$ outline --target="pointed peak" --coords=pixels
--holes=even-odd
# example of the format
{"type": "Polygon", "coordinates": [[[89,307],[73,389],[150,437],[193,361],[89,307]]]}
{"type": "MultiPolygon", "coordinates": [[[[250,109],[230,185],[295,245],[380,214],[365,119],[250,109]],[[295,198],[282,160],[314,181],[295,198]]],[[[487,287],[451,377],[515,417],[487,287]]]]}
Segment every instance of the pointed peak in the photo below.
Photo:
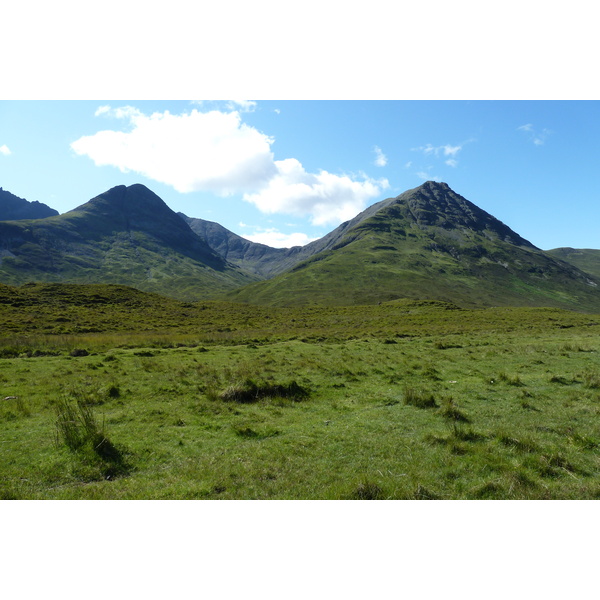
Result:
{"type": "Polygon", "coordinates": [[[423,188],[436,189],[450,189],[447,183],[443,182],[439,182],[434,180],[428,180],[424,183],[419,187],[423,188]]]}

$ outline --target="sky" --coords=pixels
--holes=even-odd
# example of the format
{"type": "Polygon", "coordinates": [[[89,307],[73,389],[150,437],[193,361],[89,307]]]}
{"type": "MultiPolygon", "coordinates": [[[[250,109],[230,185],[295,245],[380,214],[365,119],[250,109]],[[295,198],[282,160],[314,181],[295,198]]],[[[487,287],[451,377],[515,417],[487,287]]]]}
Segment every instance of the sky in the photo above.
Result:
{"type": "Polygon", "coordinates": [[[375,202],[398,195],[429,180],[446,182],[453,190],[496,217],[541,249],[560,247],[600,248],[600,178],[594,176],[600,166],[600,105],[599,101],[453,100],[246,100],[242,101],[0,100],[0,187],[20,197],[45,203],[64,214],[114,186],[142,183],[159,195],[172,210],[215,222],[248,239],[276,247],[301,245],[321,237],[375,202]]]}

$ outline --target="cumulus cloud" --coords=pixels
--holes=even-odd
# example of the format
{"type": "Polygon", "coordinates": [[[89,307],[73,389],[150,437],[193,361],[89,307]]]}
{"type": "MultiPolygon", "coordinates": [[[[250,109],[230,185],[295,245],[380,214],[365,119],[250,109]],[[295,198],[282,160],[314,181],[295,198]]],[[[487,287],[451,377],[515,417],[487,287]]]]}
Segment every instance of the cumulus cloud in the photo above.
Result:
{"type": "Polygon", "coordinates": [[[267,245],[274,248],[287,248],[295,246],[303,246],[319,238],[310,238],[307,234],[297,232],[289,234],[286,234],[274,228],[266,229],[257,228],[254,234],[250,235],[243,235],[244,238],[250,241],[267,245]]]}
{"type": "Polygon", "coordinates": [[[171,186],[180,192],[209,191],[223,196],[259,188],[276,173],[271,150],[272,138],[243,123],[238,111],[224,112],[217,111],[201,112],[195,109],[190,112],[177,115],[168,112],[146,115],[134,107],[127,106],[114,109],[102,105],[95,114],[125,120],[129,126],[129,131],[104,130],[89,136],[83,136],[71,144],[74,153],[90,157],[97,166],[114,166],[125,172],[133,171],[154,180],[171,186]]]}
{"type": "Polygon", "coordinates": [[[167,111],[147,115],[131,105],[115,108],[106,105],[98,107],[96,116],[124,121],[123,130],[106,130],[80,138],[70,145],[76,154],[89,157],[98,166],[113,166],[124,172],[134,172],[168,185],[180,192],[206,191],[221,196],[238,194],[265,213],[280,213],[310,218],[315,225],[336,224],[353,217],[364,208],[369,200],[376,197],[389,185],[386,179],[375,180],[364,176],[335,175],[324,170],[314,173],[307,172],[299,161],[293,158],[275,161],[271,149],[274,139],[243,122],[239,111],[211,110],[203,112],[196,109],[180,114],[172,114],[167,111]]]}
{"type": "Polygon", "coordinates": [[[387,158],[380,148],[376,145],[373,150],[376,156],[374,163],[374,164],[378,166],[383,167],[387,165],[387,158]]]}
{"type": "Polygon", "coordinates": [[[229,104],[230,108],[239,108],[243,112],[253,112],[255,109],[257,104],[255,101],[241,100],[232,100],[229,104]]]}
{"type": "Polygon", "coordinates": [[[7,145],[3,145],[1,146],[0,147],[0,154],[1,154],[5,156],[11,155],[12,153],[8,147],[7,145]]]}
{"type": "Polygon", "coordinates": [[[538,146],[543,145],[548,137],[552,132],[551,130],[545,128],[540,131],[536,131],[533,126],[534,125],[530,124],[523,125],[517,128],[517,130],[527,133],[530,140],[533,144],[538,146]]]}
{"type": "Polygon", "coordinates": [[[353,217],[366,207],[367,201],[378,196],[389,184],[386,179],[375,180],[365,177],[363,181],[357,181],[345,175],[335,175],[323,170],[316,174],[307,172],[298,160],[292,158],[274,162],[278,172],[263,189],[255,193],[244,194],[243,199],[257,206],[262,213],[283,213],[310,218],[313,225],[325,225],[342,222],[353,217]]]}

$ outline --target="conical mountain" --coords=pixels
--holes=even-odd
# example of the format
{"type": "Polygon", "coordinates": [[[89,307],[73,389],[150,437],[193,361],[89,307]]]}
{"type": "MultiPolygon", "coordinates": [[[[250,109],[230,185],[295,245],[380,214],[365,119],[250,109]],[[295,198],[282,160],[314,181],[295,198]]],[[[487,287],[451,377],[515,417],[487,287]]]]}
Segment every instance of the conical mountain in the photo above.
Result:
{"type": "Polygon", "coordinates": [[[556,306],[580,310],[600,311],[600,281],[573,266],[546,254],[500,221],[450,189],[447,184],[430,181],[397,197],[379,202],[328,235],[327,247],[271,280],[250,285],[230,293],[229,297],[236,300],[277,305],[332,304],[342,305],[363,304],[407,298],[449,301],[465,307],[488,306],[556,306]]]}
{"type": "Polygon", "coordinates": [[[207,298],[251,281],[254,279],[223,259],[190,229],[188,225],[155,194],[143,185],[136,184],[131,186],[117,186],[73,210],[62,215],[36,220],[0,222],[0,282],[14,285],[32,281],[80,283],[112,283],[129,285],[145,291],[157,292],[185,299],[207,298]]]}

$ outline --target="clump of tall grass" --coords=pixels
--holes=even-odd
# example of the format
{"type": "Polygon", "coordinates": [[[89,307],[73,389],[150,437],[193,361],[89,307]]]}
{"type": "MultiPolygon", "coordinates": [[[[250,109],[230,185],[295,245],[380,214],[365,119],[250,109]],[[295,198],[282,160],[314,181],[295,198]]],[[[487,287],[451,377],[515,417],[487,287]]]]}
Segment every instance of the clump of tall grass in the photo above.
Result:
{"type": "Polygon", "coordinates": [[[439,411],[440,415],[447,421],[451,422],[455,422],[470,423],[470,420],[458,407],[451,396],[441,398],[441,405],[439,411]]]}
{"type": "Polygon", "coordinates": [[[404,390],[404,404],[414,406],[420,408],[438,408],[438,405],[433,395],[427,392],[410,387],[406,387],[404,390]]]}
{"type": "Polygon", "coordinates": [[[359,484],[353,491],[350,497],[357,500],[380,500],[385,498],[385,494],[382,488],[376,483],[366,479],[359,484]]]}
{"type": "Polygon", "coordinates": [[[588,371],[583,374],[584,386],[590,389],[600,389],[600,374],[596,371],[588,371]]]}
{"type": "Polygon", "coordinates": [[[517,387],[520,387],[525,385],[518,375],[510,376],[505,372],[501,372],[498,376],[498,380],[502,381],[507,384],[517,387]]]}
{"type": "Polygon", "coordinates": [[[55,441],[59,447],[62,443],[71,451],[84,454],[91,451],[92,455],[103,463],[103,474],[109,478],[115,475],[125,473],[127,469],[122,452],[109,440],[104,427],[99,425],[92,406],[80,400],[73,402],[63,397],[56,405],[57,420],[55,424],[56,428],[55,441]]]}
{"type": "Polygon", "coordinates": [[[207,396],[211,399],[216,399],[228,402],[247,403],[253,403],[266,398],[283,398],[295,401],[301,401],[309,396],[309,391],[305,388],[299,385],[295,380],[288,383],[281,384],[262,381],[257,381],[251,378],[246,378],[242,380],[233,382],[224,389],[219,391],[213,389],[207,391],[207,396]]]}
{"type": "Polygon", "coordinates": [[[512,448],[520,452],[531,453],[537,452],[539,449],[538,445],[531,439],[526,437],[519,439],[505,432],[501,432],[497,435],[497,439],[504,447],[512,448]]]}

